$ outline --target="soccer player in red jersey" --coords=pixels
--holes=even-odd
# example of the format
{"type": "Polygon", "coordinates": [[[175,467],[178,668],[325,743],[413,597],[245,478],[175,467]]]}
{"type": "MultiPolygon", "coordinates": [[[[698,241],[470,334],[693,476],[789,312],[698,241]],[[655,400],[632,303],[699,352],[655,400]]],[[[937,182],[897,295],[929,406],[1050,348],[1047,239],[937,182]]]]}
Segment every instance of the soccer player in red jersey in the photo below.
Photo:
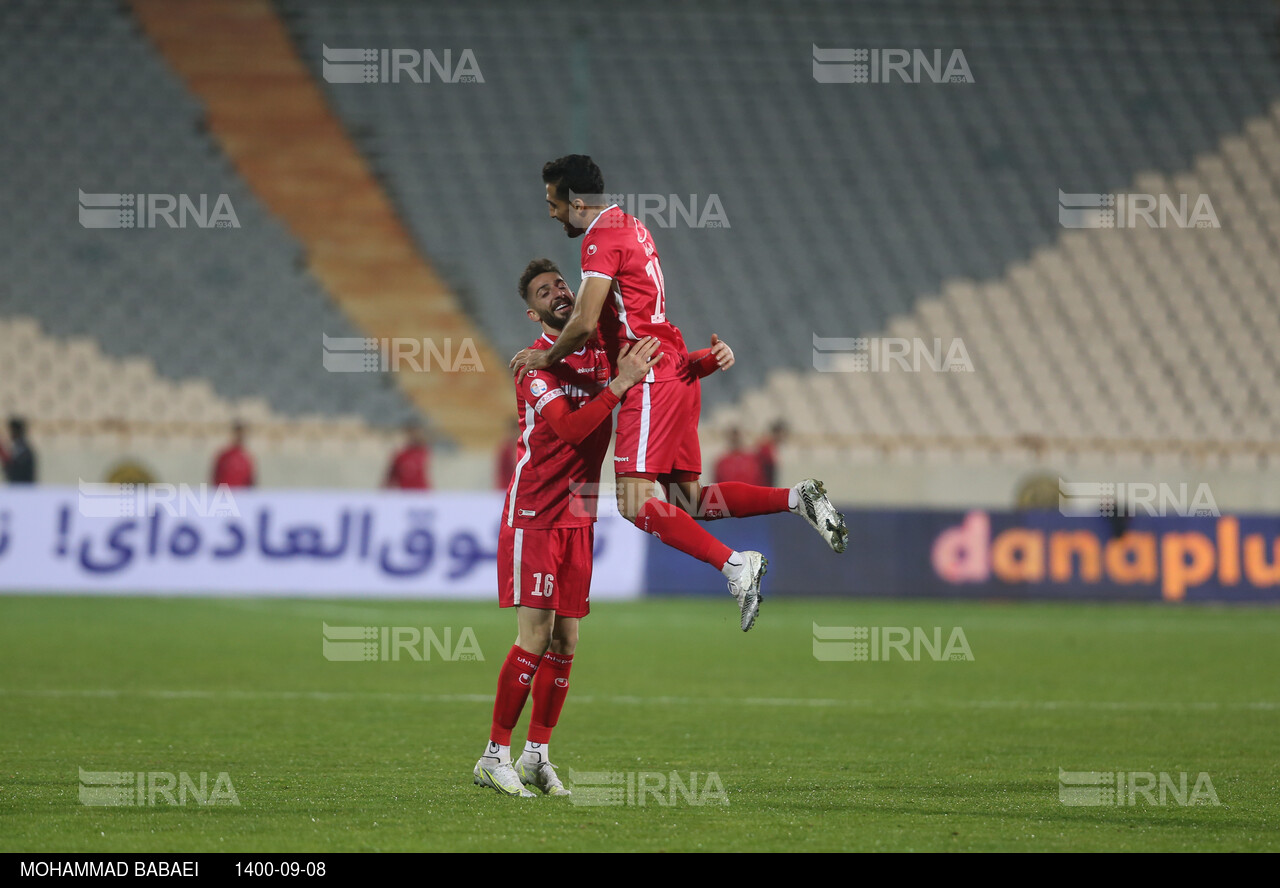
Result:
{"type": "MultiPolygon", "coordinates": [[[[474,783],[511,796],[532,796],[528,784],[550,795],[569,795],[549,761],[549,739],[565,702],[580,620],[588,614],[596,507],[595,490],[612,431],[612,412],[624,393],[658,367],[664,358],[659,340],[646,337],[620,350],[612,380],[610,363],[599,343],[587,342],[552,367],[528,371],[515,381],[520,428],[516,466],[508,489],[499,539],[499,604],[517,609],[518,637],[500,669],[489,743],[473,771],[474,783]],[[510,758],[510,737],[531,692],[533,705],[528,741],[517,765],[510,758]]],[[[531,348],[541,351],[553,347],[576,299],[551,260],[533,260],[520,277],[519,288],[529,318],[541,324],[542,334],[531,348]]]]}
{"type": "Polygon", "coordinates": [[[405,423],[406,445],[392,457],[383,486],[389,488],[426,491],[430,489],[428,475],[430,460],[430,452],[421,426],[416,420],[405,423]]]}
{"type": "MultiPolygon", "coordinates": [[[[554,346],[520,351],[510,363],[516,377],[531,370],[544,371],[581,347],[596,331],[612,363],[616,361],[623,344],[651,336],[661,341],[665,360],[624,398],[618,417],[615,458],[620,513],[662,541],[722,571],[739,606],[743,632],[753,626],[760,607],[760,582],[768,563],[758,551],[734,552],[694,522],[696,518],[741,517],[787,511],[803,516],[837,553],[845,551],[848,531],[843,517],[830,502],[820,482],[808,478],[791,488],[771,488],[735,483],[702,485],[700,445],[697,430],[700,408],[700,363],[719,360],[710,350],[691,357],[679,329],[669,320],[666,285],[654,240],[640,220],[601,200],[605,184],[599,167],[586,155],[569,155],[545,164],[542,174],[550,215],[562,224],[569,238],[582,237],[581,264],[583,279],[573,310],[554,346]]],[[[712,334],[712,351],[719,340],[712,334]]]]}
{"type": "Polygon", "coordinates": [[[212,482],[214,486],[226,485],[230,487],[255,487],[255,478],[254,463],[245,446],[245,425],[237,420],[232,427],[233,436],[231,444],[216,456],[212,474],[212,482]]]}

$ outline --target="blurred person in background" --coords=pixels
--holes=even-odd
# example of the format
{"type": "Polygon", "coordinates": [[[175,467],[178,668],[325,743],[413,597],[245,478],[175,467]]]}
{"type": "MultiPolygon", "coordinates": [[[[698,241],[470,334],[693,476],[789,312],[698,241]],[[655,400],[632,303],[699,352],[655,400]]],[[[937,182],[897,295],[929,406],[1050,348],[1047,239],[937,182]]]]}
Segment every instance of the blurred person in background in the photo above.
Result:
{"type": "Polygon", "coordinates": [[[244,423],[237,421],[232,424],[232,440],[229,446],[216,456],[212,474],[212,482],[214,486],[226,485],[234,488],[255,487],[255,472],[252,458],[244,447],[245,429],[244,423]]]}
{"type": "Polygon", "coordinates": [[[763,485],[771,487],[776,486],[778,454],[778,448],[784,443],[789,431],[786,423],[782,420],[777,420],[770,426],[769,431],[757,446],[757,457],[763,476],[763,485]]]}
{"type": "Polygon", "coordinates": [[[728,432],[729,449],[717,460],[714,470],[715,483],[734,482],[758,486],[765,485],[764,473],[757,453],[745,448],[740,430],[732,427],[728,432]]]}
{"type": "Polygon", "coordinates": [[[8,425],[10,442],[7,448],[0,442],[0,459],[6,480],[12,484],[33,484],[36,479],[36,457],[27,439],[25,420],[17,416],[9,418],[8,425]]]}
{"type": "Polygon", "coordinates": [[[511,420],[508,430],[497,450],[494,481],[494,489],[505,490],[509,487],[511,479],[514,474],[517,460],[517,446],[516,441],[521,436],[518,421],[511,420]]]}
{"type": "Polygon", "coordinates": [[[387,488],[413,490],[430,490],[430,485],[428,480],[430,453],[422,427],[418,422],[411,420],[404,425],[406,440],[405,446],[393,455],[383,486],[387,488]]]}

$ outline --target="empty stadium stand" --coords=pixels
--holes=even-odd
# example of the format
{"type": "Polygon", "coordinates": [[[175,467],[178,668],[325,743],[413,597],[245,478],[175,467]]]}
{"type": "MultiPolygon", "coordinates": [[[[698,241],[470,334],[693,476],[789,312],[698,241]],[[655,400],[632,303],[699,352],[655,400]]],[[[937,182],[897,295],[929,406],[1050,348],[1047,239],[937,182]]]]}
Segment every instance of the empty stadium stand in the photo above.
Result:
{"type": "MultiPolygon", "coordinates": [[[[69,338],[85,351],[90,337],[102,354],[134,368],[144,361],[191,400],[155,406],[159,411],[194,415],[214,403],[262,399],[262,410],[283,418],[311,415],[352,416],[377,426],[397,423],[417,412],[384,375],[326,373],[321,364],[321,335],[356,337],[366,335],[337,308],[305,268],[306,260],[297,242],[236,175],[205,130],[204,111],[144,39],[127,8],[111,1],[16,0],[0,5],[0,74],[9,86],[0,95],[0,113],[5,121],[0,147],[6,173],[0,181],[0,202],[5,208],[0,254],[6,277],[0,288],[0,318],[33,318],[55,342],[69,338]],[[240,227],[202,228],[189,216],[187,226],[107,230],[82,227],[75,210],[79,192],[207,196],[210,204],[226,194],[240,227]]],[[[5,352],[5,376],[20,375],[39,387],[33,419],[62,414],[67,405],[125,404],[132,398],[118,378],[86,378],[76,371],[80,353],[54,350],[5,352]]]]}
{"type": "MultiPolygon", "coordinates": [[[[1032,333],[991,359],[986,338],[972,358],[980,368],[1031,366],[997,382],[991,417],[975,398],[900,404],[897,388],[941,384],[877,379],[875,393],[824,404],[817,427],[829,432],[1007,435],[1022,431],[1153,438],[1202,433],[1174,415],[1196,389],[1171,396],[1177,378],[1134,384],[1136,403],[1164,412],[1110,414],[1111,402],[1093,398],[1093,369],[1050,385],[1066,399],[1022,408],[1044,394],[1023,385],[1085,363],[1068,323],[1121,322],[1092,310],[1107,301],[1089,238],[1065,238],[1058,221],[1057,192],[1116,192],[1146,181],[1173,181],[1232,136],[1251,144],[1246,125],[1267,128],[1268,109],[1280,94],[1273,2],[1247,2],[941,2],[667,2],[630,6],[576,2],[466,4],[280,0],[301,52],[321,79],[323,47],[473,51],[484,82],[328,83],[328,96],[394,194],[414,234],[498,344],[511,353],[530,337],[523,317],[513,307],[512,281],[527,259],[546,254],[576,268],[574,246],[544,214],[538,172],[544,160],[577,149],[601,162],[608,192],[719,199],[730,227],[713,229],[649,220],[662,255],[673,317],[696,347],[714,331],[738,348],[740,367],[703,387],[706,404],[723,406],[749,395],[755,421],[777,414],[780,388],[761,389],[770,371],[811,369],[811,336],[882,337],[919,311],[950,312],[931,297],[1000,280],[1012,270],[1054,304],[1046,312],[981,320],[1004,307],[979,303],[966,318],[991,335],[1032,333]],[[817,83],[811,71],[813,46],[963,50],[973,83],[817,83]],[[1084,303],[1038,279],[1041,274],[1073,277],[1092,291],[1084,303]]],[[[1222,194],[1223,229],[1204,261],[1249,247],[1227,242],[1259,204],[1222,194]]],[[[1199,276],[1181,297],[1152,289],[1142,299],[1244,302],[1220,289],[1241,281],[1199,276]]],[[[1237,180],[1248,196],[1274,187],[1266,177],[1237,180]]],[[[1174,264],[1146,271],[1151,287],[1164,286],[1174,264]]],[[[863,384],[828,378],[811,383],[819,389],[863,384]]],[[[1226,159],[1231,177],[1251,174],[1226,159]]],[[[1124,364],[1096,371],[1124,375],[1124,364]]],[[[1114,238],[1101,249],[1126,250],[1114,238]]]]}

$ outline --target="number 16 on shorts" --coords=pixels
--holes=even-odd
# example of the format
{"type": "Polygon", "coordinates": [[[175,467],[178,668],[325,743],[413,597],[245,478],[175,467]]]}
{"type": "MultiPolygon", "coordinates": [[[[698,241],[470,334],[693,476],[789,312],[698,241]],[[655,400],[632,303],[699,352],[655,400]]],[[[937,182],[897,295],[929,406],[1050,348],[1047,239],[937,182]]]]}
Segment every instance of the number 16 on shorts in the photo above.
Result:
{"type": "Polygon", "coordinates": [[[558,616],[580,618],[588,614],[592,566],[594,534],[592,525],[563,528],[514,528],[503,524],[500,530],[498,560],[499,602],[501,607],[523,606],[554,610],[558,616]]]}

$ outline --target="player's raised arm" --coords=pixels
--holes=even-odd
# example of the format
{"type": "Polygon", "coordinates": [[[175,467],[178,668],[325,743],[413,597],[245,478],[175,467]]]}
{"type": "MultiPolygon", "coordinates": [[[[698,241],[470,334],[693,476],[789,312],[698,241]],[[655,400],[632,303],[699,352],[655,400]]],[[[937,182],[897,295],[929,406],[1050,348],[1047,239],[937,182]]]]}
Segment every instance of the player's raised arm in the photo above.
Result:
{"type": "Polygon", "coordinates": [[[713,332],[710,348],[700,350],[690,353],[690,362],[699,378],[709,375],[717,370],[728,370],[734,365],[735,361],[732,349],[713,332]]]}
{"type": "Polygon", "coordinates": [[[553,398],[541,408],[541,416],[546,419],[557,436],[570,444],[578,444],[594,431],[618,403],[625,392],[646,377],[650,370],[664,355],[658,351],[662,344],[656,338],[648,337],[633,345],[627,344],[619,351],[618,374],[603,391],[581,408],[574,410],[568,404],[568,398],[553,398]]]}

